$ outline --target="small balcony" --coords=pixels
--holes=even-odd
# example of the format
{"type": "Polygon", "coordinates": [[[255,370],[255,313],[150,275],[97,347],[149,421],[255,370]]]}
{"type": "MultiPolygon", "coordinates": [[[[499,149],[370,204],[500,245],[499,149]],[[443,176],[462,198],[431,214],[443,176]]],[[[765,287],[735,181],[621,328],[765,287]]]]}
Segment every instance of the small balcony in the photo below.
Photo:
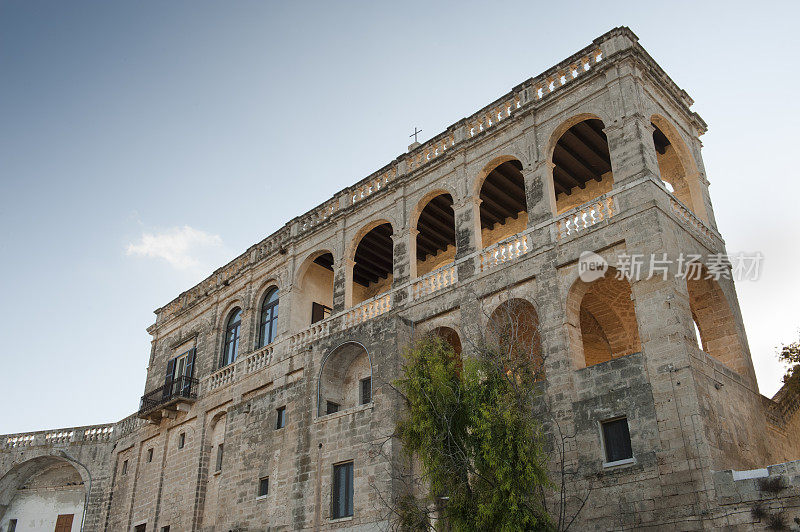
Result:
{"type": "Polygon", "coordinates": [[[198,379],[185,376],[180,376],[162,386],[153,390],[142,396],[138,413],[138,417],[158,423],[162,417],[174,418],[178,411],[187,411],[189,405],[197,399],[198,379]]]}

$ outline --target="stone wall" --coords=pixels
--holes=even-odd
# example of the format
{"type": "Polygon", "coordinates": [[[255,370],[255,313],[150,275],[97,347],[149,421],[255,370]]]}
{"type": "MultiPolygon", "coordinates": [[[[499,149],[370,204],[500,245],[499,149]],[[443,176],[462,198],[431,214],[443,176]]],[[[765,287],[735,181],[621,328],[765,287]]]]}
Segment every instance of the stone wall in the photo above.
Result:
{"type": "MultiPolygon", "coordinates": [[[[4,436],[0,462],[0,504],[8,505],[21,478],[57,458],[60,449],[84,463],[93,476],[86,530],[125,530],[144,523],[148,530],[264,530],[375,529],[385,524],[397,490],[395,479],[409,464],[391,436],[402,402],[391,386],[399,374],[403,346],[436,327],[448,327],[457,333],[465,356],[473,356],[493,312],[512,297],[528,302],[537,323],[546,374],[540,407],[553,450],[564,451],[552,468],[569,470],[569,493],[589,498],[575,525],[579,528],[707,528],[725,523],[746,528],[754,523],[740,517],[745,499],[732,504],[719,493],[737,491],[714,471],[755,468],[800,456],[800,445],[792,439],[797,416],[768,421],[772,406],[759,395],[732,281],[720,281],[713,291],[714,303],[725,310],[723,335],[708,342],[710,354],[696,347],[694,317],[706,300],[671,267],[667,276],[586,282],[579,278],[578,260],[588,250],[614,264],[621,253],[651,256],[726,253],[716,228],[699,149],[705,123],[689,109],[692,100],[668,78],[627,29],[619,28],[420,146],[283,228],[156,312],[145,394],[164,385],[168,360],[194,346],[197,397],[186,397],[146,415],[151,423],[128,417],[97,441],[46,434],[4,436]],[[603,121],[614,174],[556,201],[552,172],[553,147],[567,128],[588,117],[603,121]],[[414,213],[435,191],[446,191],[454,200],[456,247],[434,258],[439,271],[422,264],[426,284],[413,277],[414,213]],[[482,233],[478,200],[483,179],[496,165],[513,160],[521,164],[528,212],[482,233]],[[353,283],[353,257],[360,238],[379,222],[392,224],[393,274],[367,292],[353,283]],[[325,251],[333,254],[332,316],[309,327],[310,298],[325,297],[323,285],[303,282],[307,261],[325,251]],[[651,121],[670,138],[670,179],[680,161],[692,206],[670,194],[661,180],[651,121]],[[331,512],[333,466],[352,461],[354,470],[354,516],[333,520],[331,512]],[[616,464],[606,462],[601,422],[627,417],[634,457],[616,464]],[[281,290],[277,340],[267,347],[258,346],[259,306],[271,286],[281,290]],[[219,367],[227,317],[237,307],[242,309],[239,354],[234,364],[219,367]],[[343,410],[327,415],[319,398],[329,391],[342,399],[343,410]],[[372,375],[372,401],[358,405],[358,379],[372,375]],[[335,355],[346,345],[361,346],[367,358],[339,359],[335,355]],[[259,497],[259,480],[269,477],[269,494],[259,497]],[[286,426],[277,428],[277,408],[285,408],[286,426]],[[610,356],[599,356],[606,341],[610,356]]],[[[786,508],[798,501],[790,489],[779,504],[786,508]]]]}

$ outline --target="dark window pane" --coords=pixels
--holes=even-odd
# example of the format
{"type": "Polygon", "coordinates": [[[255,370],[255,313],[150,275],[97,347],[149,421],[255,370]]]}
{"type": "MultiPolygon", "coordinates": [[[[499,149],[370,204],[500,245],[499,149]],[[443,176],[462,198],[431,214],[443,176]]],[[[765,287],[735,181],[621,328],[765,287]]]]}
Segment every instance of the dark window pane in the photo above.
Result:
{"type": "Polygon", "coordinates": [[[277,409],[277,416],[276,429],[280,429],[284,427],[285,425],[285,407],[281,407],[277,409]]]}
{"type": "Polygon", "coordinates": [[[340,405],[337,403],[331,401],[327,401],[326,408],[326,414],[331,414],[335,413],[339,411],[340,405]]]}
{"type": "Polygon", "coordinates": [[[366,404],[372,401],[371,386],[371,377],[364,378],[360,382],[360,404],[366,404]]]}
{"type": "Polygon", "coordinates": [[[602,425],[607,462],[612,462],[620,460],[632,458],[632,450],[628,424],[626,418],[622,418],[616,420],[605,422],[602,425]]]}
{"type": "Polygon", "coordinates": [[[215,470],[217,471],[221,471],[222,467],[223,455],[223,445],[224,444],[220,443],[217,448],[216,465],[215,470]]]}
{"type": "Polygon", "coordinates": [[[353,516],[353,462],[343,464],[335,465],[334,469],[332,507],[332,514],[333,518],[339,518],[353,516]]]}
{"type": "Polygon", "coordinates": [[[258,496],[265,496],[268,494],[269,488],[269,479],[268,477],[264,477],[259,480],[259,485],[258,496]]]}

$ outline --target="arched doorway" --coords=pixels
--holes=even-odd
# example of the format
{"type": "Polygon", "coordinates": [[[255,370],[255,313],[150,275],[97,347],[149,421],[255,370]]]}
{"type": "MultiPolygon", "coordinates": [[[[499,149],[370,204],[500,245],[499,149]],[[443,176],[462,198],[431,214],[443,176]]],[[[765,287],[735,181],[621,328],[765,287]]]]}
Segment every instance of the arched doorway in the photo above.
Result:
{"type": "Polygon", "coordinates": [[[323,416],[372,402],[372,370],[368,352],[363,345],[355,342],[348,342],[336,348],[324,359],[318,384],[318,415],[323,416]]]}
{"type": "Polygon", "coordinates": [[[420,277],[432,271],[453,261],[456,253],[455,220],[452,195],[444,193],[436,196],[427,201],[421,210],[416,225],[416,275],[420,277]]]}
{"type": "Polygon", "coordinates": [[[702,350],[741,375],[747,375],[747,366],[744,345],[739,335],[734,314],[722,289],[718,282],[712,278],[708,278],[708,272],[705,267],[701,267],[695,272],[690,272],[686,280],[691,312],[699,338],[699,345],[702,350]]]}
{"type": "Polygon", "coordinates": [[[538,315],[533,305],[527,300],[516,298],[512,298],[500,304],[491,314],[487,324],[487,347],[498,355],[507,369],[514,372],[519,371],[529,372],[534,380],[543,380],[545,363],[539,330],[539,322],[538,315]]]}
{"type": "Polygon", "coordinates": [[[641,345],[630,283],[625,279],[619,279],[615,268],[609,268],[605,276],[590,283],[577,280],[570,293],[567,304],[569,322],[571,326],[571,346],[579,366],[590,366],[641,351],[641,345]]]}
{"type": "Polygon", "coordinates": [[[22,463],[16,466],[0,480],[0,530],[4,531],[9,530],[12,522],[16,524],[16,530],[28,529],[28,523],[35,522],[35,530],[81,530],[87,493],[82,474],[74,465],[67,460],[56,456],[43,456],[22,463]]]}
{"type": "Polygon", "coordinates": [[[489,167],[488,171],[479,191],[481,232],[481,241],[484,248],[490,246],[522,231],[527,227],[528,216],[524,180],[522,173],[522,163],[515,158],[489,167]]]}
{"type": "Polygon", "coordinates": [[[556,200],[556,212],[560,214],[611,191],[613,184],[613,175],[608,144],[603,122],[595,118],[588,118],[574,124],[561,135],[555,145],[552,156],[553,172],[552,176],[556,200]]]}
{"type": "Polygon", "coordinates": [[[353,306],[390,290],[393,279],[393,229],[389,222],[377,225],[364,234],[359,240],[353,256],[352,287],[352,302],[353,306]]]}

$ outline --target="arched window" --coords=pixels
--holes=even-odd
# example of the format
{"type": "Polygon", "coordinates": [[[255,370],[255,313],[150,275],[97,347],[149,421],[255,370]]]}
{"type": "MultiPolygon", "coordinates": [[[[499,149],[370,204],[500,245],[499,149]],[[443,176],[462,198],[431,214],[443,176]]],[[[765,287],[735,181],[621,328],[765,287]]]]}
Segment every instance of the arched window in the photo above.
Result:
{"type": "Polygon", "coordinates": [[[235,361],[238,353],[238,349],[240,333],[242,312],[240,308],[237,308],[232,311],[227,323],[225,331],[225,340],[223,348],[222,361],[221,366],[226,366],[235,361]]]}
{"type": "Polygon", "coordinates": [[[262,302],[260,316],[259,341],[258,347],[263,347],[273,342],[277,335],[278,303],[279,305],[279,289],[273,288],[267,293],[262,302]]]}

